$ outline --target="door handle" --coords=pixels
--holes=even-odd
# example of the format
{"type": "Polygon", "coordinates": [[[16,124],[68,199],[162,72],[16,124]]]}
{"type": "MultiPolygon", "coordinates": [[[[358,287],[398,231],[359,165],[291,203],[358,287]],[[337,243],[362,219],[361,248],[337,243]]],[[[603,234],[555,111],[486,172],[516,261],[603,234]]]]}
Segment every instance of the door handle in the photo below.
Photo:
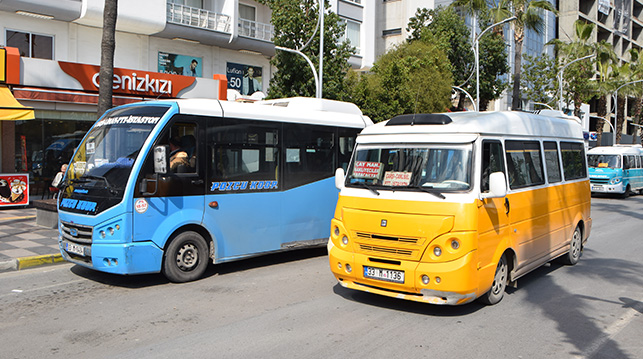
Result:
{"type": "Polygon", "coordinates": [[[192,179],[191,184],[196,185],[201,185],[205,182],[201,179],[197,179],[199,180],[193,180],[192,179]]]}
{"type": "Polygon", "coordinates": [[[505,197],[505,205],[506,213],[507,215],[510,211],[510,203],[507,197],[505,197]]]}

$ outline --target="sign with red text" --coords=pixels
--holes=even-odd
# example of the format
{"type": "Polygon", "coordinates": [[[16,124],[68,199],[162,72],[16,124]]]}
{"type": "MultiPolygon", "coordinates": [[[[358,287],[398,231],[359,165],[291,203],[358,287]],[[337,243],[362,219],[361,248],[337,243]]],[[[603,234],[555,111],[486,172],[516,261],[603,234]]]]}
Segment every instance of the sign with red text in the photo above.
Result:
{"type": "Polygon", "coordinates": [[[356,161],[353,171],[352,177],[357,178],[374,179],[379,178],[380,172],[382,167],[382,163],[378,162],[356,161]]]}
{"type": "Polygon", "coordinates": [[[29,174],[0,174],[0,207],[12,206],[29,205],[29,174]]]}
{"type": "Polygon", "coordinates": [[[390,171],[385,173],[382,185],[387,186],[408,186],[411,180],[412,174],[411,172],[398,172],[390,171]]]}

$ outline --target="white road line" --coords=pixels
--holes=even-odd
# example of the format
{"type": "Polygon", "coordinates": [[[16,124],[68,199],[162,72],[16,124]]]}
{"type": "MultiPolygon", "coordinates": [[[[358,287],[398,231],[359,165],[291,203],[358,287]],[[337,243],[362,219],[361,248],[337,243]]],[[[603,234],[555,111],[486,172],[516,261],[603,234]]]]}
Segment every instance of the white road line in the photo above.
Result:
{"type": "Polygon", "coordinates": [[[67,282],[58,283],[41,287],[34,288],[21,290],[22,289],[12,289],[10,293],[4,294],[0,294],[0,298],[8,297],[7,296],[23,294],[37,291],[42,290],[44,290],[61,286],[78,283],[85,281],[87,280],[85,279],[77,279],[79,280],[75,280],[67,282]]]}

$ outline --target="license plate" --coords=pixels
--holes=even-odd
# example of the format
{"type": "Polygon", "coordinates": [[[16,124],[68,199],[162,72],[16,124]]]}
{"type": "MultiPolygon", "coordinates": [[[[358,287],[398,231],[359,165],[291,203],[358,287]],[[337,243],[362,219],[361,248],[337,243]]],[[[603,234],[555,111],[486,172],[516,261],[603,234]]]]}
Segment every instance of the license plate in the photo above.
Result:
{"type": "Polygon", "coordinates": [[[67,242],[65,242],[66,248],[65,248],[67,252],[73,253],[78,255],[85,256],[85,247],[73,243],[67,242]]]}
{"type": "Polygon", "coordinates": [[[601,185],[592,185],[591,188],[591,190],[602,190],[603,188],[603,186],[601,185]]]}
{"type": "Polygon", "coordinates": [[[391,270],[387,269],[372,267],[364,266],[364,277],[374,279],[392,282],[399,283],[404,283],[404,275],[405,275],[404,271],[391,270]]]}

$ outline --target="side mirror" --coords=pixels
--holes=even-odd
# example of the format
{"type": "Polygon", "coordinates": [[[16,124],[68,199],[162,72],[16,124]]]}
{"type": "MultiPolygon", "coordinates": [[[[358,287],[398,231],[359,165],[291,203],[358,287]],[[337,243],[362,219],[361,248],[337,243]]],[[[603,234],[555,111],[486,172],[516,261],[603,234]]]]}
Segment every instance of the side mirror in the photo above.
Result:
{"type": "Polygon", "coordinates": [[[337,168],[335,174],[335,184],[336,188],[340,190],[344,188],[345,174],[345,173],[343,168],[337,168]]]}
{"type": "Polygon", "coordinates": [[[480,199],[491,198],[501,198],[506,196],[507,192],[507,186],[505,174],[502,172],[495,172],[490,174],[489,181],[489,193],[480,193],[480,199]]]}
{"type": "Polygon", "coordinates": [[[169,147],[165,145],[157,146],[153,150],[154,152],[154,172],[157,174],[167,174],[170,168],[169,159],[169,147]]]}

